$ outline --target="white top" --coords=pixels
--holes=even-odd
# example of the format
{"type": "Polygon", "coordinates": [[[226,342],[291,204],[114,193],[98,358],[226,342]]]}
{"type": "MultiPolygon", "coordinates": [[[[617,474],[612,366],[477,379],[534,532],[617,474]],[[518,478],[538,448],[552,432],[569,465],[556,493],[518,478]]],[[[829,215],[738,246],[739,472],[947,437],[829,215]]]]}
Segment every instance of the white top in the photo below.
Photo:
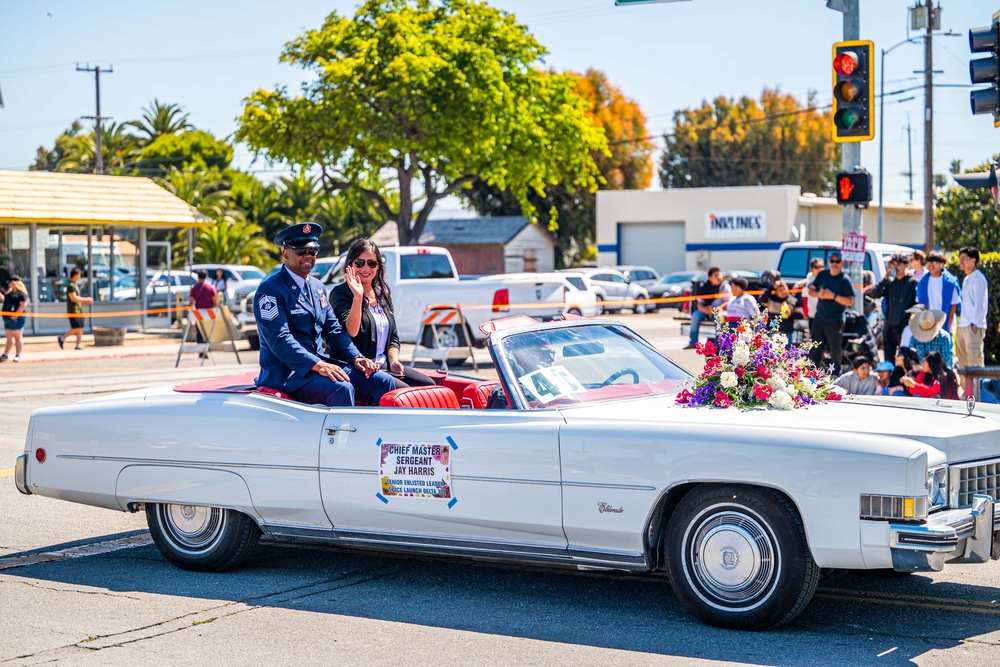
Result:
{"type": "Polygon", "coordinates": [[[801,298],[804,303],[804,308],[809,318],[815,317],[816,299],[810,296],[809,291],[809,287],[814,283],[815,276],[810,272],[806,279],[806,283],[802,289],[801,298]]]}
{"type": "Polygon", "coordinates": [[[946,307],[942,307],[943,275],[938,277],[928,276],[928,288],[927,292],[928,298],[928,309],[944,311],[947,315],[951,305],[957,305],[962,302],[957,289],[952,291],[952,302],[946,307]]]}
{"type": "Polygon", "coordinates": [[[988,283],[986,277],[980,270],[976,269],[964,279],[962,286],[962,296],[961,300],[962,308],[958,326],[965,327],[972,325],[983,329],[987,328],[988,290],[988,283]]]}
{"type": "Polygon", "coordinates": [[[737,318],[749,319],[759,314],[759,307],[756,299],[745,293],[740,296],[734,298],[729,303],[726,310],[726,318],[737,318]]]}
{"type": "Polygon", "coordinates": [[[387,361],[387,357],[386,353],[389,331],[389,319],[387,315],[380,304],[373,306],[368,304],[369,313],[372,319],[376,332],[376,347],[377,353],[374,360],[380,365],[384,367],[387,361]]]}

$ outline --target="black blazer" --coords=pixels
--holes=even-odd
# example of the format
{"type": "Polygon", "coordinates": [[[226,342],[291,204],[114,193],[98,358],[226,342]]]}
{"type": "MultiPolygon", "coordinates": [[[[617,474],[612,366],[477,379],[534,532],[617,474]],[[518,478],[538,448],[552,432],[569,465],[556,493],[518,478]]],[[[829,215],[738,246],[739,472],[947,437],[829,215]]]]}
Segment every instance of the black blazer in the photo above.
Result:
{"type": "MultiPolygon", "coordinates": [[[[357,336],[351,338],[355,345],[366,358],[374,359],[378,356],[377,343],[377,334],[367,306],[362,308],[361,315],[361,322],[357,336]]],[[[354,296],[345,281],[335,286],[330,293],[331,306],[342,326],[346,330],[346,322],[352,307],[354,296]]],[[[389,322],[389,333],[386,348],[400,348],[400,344],[394,317],[391,310],[385,309],[389,322]]]]}

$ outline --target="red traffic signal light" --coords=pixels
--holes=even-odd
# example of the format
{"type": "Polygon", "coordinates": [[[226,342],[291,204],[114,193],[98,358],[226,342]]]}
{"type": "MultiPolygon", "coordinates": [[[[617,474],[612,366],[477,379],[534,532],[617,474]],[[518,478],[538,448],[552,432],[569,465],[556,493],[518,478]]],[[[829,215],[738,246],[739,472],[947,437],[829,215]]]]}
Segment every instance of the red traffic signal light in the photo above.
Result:
{"type": "Polygon", "coordinates": [[[835,180],[837,201],[841,204],[855,205],[867,208],[872,198],[872,180],[871,175],[866,169],[852,172],[841,172],[836,175],[835,180]]]}
{"type": "Polygon", "coordinates": [[[870,140],[874,137],[873,46],[871,41],[855,40],[835,43],[833,47],[833,140],[838,143],[870,140]]]}

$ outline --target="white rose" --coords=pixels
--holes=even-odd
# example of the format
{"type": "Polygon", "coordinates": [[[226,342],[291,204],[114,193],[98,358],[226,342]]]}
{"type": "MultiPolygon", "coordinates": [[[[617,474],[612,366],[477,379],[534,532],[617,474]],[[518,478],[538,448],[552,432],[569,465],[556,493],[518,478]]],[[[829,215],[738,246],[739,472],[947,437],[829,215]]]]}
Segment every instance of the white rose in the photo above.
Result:
{"type": "Polygon", "coordinates": [[[776,375],[774,375],[768,380],[768,384],[777,392],[783,392],[786,390],[787,386],[786,382],[780,377],[776,375]]]}
{"type": "Polygon", "coordinates": [[[720,377],[721,384],[723,388],[732,388],[736,386],[738,382],[738,378],[734,372],[723,372],[720,377]]]}
{"type": "Polygon", "coordinates": [[[828,390],[827,394],[836,394],[842,398],[846,396],[847,392],[841,387],[837,385],[833,385],[828,390]]]}
{"type": "Polygon", "coordinates": [[[793,400],[784,390],[779,390],[772,393],[772,394],[768,401],[769,405],[776,409],[785,410],[791,409],[793,406],[793,400]]]}
{"type": "Polygon", "coordinates": [[[750,351],[748,345],[738,344],[734,346],[733,355],[733,363],[739,366],[745,366],[750,360],[750,351]]]}

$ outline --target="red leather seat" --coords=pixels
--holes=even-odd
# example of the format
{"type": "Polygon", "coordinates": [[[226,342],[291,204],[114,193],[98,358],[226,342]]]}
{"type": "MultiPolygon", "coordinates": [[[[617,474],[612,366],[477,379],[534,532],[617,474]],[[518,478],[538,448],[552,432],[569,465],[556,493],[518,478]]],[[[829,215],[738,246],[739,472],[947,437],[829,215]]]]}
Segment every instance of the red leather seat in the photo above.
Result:
{"type": "Polygon", "coordinates": [[[463,392],[461,403],[461,407],[472,409],[486,409],[490,393],[491,393],[498,381],[482,381],[468,385],[463,392]]]}
{"type": "Polygon", "coordinates": [[[439,385],[431,386],[409,387],[393,390],[383,395],[380,401],[380,406],[387,407],[435,408],[459,409],[458,397],[451,389],[439,385]]]}
{"type": "Polygon", "coordinates": [[[279,390],[268,387],[261,387],[256,387],[255,392],[257,393],[282,399],[290,400],[294,400],[293,398],[279,390]]]}

